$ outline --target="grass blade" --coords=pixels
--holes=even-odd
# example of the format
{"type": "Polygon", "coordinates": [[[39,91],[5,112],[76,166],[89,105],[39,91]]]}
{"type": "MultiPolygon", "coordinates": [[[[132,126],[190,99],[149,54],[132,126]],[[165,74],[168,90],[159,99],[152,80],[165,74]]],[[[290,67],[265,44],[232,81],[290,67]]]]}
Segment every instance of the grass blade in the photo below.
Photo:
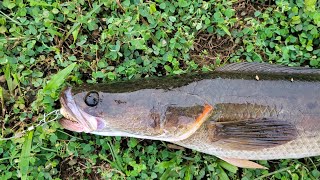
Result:
{"type": "Polygon", "coordinates": [[[112,163],[119,171],[124,172],[124,168],[123,168],[121,159],[114,150],[113,146],[110,140],[108,140],[107,144],[108,144],[110,151],[111,154],[113,159],[113,163],[112,163]]]}
{"type": "Polygon", "coordinates": [[[220,161],[218,162],[220,166],[229,171],[229,172],[236,173],[238,169],[237,167],[230,164],[224,161],[220,161]]]}
{"type": "Polygon", "coordinates": [[[16,73],[15,73],[13,74],[12,75],[13,79],[13,83],[14,83],[16,87],[17,85],[19,92],[19,94],[22,95],[21,86],[20,88],[20,83],[19,79],[20,79],[16,73]]]}
{"type": "Polygon", "coordinates": [[[67,77],[72,71],[76,65],[76,63],[73,63],[61,71],[54,75],[53,76],[46,86],[43,88],[44,92],[49,91],[54,91],[60,87],[63,83],[67,77]]]}
{"type": "Polygon", "coordinates": [[[219,179],[226,180],[230,180],[228,176],[224,170],[220,167],[219,166],[220,173],[218,175],[219,179]]]}
{"type": "Polygon", "coordinates": [[[10,17],[5,13],[4,14],[1,10],[0,13],[5,17],[18,25],[21,25],[20,22],[17,21],[10,17]]]}
{"type": "Polygon", "coordinates": [[[0,85],[0,97],[1,111],[2,116],[6,115],[5,114],[4,98],[3,93],[3,89],[0,85]]]}
{"type": "Polygon", "coordinates": [[[12,96],[14,88],[13,84],[13,81],[11,77],[10,69],[10,65],[8,63],[4,72],[5,78],[9,91],[12,96]]]}
{"type": "Polygon", "coordinates": [[[23,145],[21,154],[20,158],[19,165],[18,164],[21,174],[21,178],[22,180],[26,180],[27,178],[29,166],[30,157],[31,145],[32,145],[33,131],[30,131],[26,134],[24,143],[23,145]]]}
{"type": "Polygon", "coordinates": [[[191,169],[189,164],[186,168],[187,168],[185,172],[185,176],[184,179],[187,180],[193,179],[191,173],[191,169]]]}
{"type": "Polygon", "coordinates": [[[169,178],[170,174],[170,172],[173,170],[171,168],[167,168],[163,174],[161,175],[160,180],[165,180],[169,178]]]}

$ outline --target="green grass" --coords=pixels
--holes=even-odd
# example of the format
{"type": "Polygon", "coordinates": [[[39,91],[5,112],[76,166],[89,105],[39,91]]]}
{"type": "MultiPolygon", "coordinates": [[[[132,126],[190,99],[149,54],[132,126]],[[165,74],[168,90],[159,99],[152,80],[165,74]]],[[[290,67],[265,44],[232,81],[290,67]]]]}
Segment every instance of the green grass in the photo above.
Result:
{"type": "Polygon", "coordinates": [[[23,146],[21,150],[21,155],[20,157],[18,167],[19,165],[19,170],[21,174],[21,178],[22,180],[26,180],[27,178],[29,166],[30,158],[29,159],[30,155],[31,147],[33,135],[34,132],[32,131],[30,131],[26,134],[25,139],[23,146]]]}
{"type": "MultiPolygon", "coordinates": [[[[307,66],[320,68],[320,4],[314,0],[298,0],[293,2],[284,0],[269,1],[187,0],[168,1],[164,0],[151,1],[129,0],[116,1],[104,0],[96,1],[72,0],[68,1],[42,0],[2,0],[0,4],[0,104],[1,138],[11,137],[20,133],[28,127],[37,125],[43,117],[43,113],[48,113],[60,107],[58,100],[60,90],[68,84],[94,83],[125,79],[143,78],[151,76],[162,76],[200,71],[209,71],[226,63],[246,61],[275,63],[290,66],[307,66]]],[[[259,161],[262,165],[269,167],[269,170],[260,170],[238,169],[214,157],[186,149],[173,149],[168,143],[130,138],[96,136],[82,133],[75,133],[61,129],[57,121],[42,125],[20,138],[0,141],[0,179],[65,179],[69,178],[102,179],[188,179],[295,179],[320,179],[319,157],[291,160],[259,161]]]]}

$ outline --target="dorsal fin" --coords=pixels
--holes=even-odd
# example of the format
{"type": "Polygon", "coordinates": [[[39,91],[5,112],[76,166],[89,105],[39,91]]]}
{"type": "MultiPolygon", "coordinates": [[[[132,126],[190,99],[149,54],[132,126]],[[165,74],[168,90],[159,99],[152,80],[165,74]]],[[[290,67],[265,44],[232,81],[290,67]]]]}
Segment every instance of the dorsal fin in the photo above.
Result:
{"type": "Polygon", "coordinates": [[[261,119],[250,119],[237,121],[223,122],[212,122],[207,125],[209,131],[212,131],[212,141],[216,141],[218,145],[228,149],[245,150],[255,150],[274,147],[280,145],[284,144],[293,140],[298,136],[296,127],[287,121],[267,118],[263,118],[261,119]]]}
{"type": "Polygon", "coordinates": [[[308,75],[316,74],[320,74],[320,69],[315,69],[304,67],[291,67],[279,65],[270,64],[266,63],[247,62],[243,62],[241,63],[236,63],[228,64],[222,67],[216,69],[216,71],[221,72],[238,72],[257,73],[278,73],[297,74],[304,74],[308,75]]]}

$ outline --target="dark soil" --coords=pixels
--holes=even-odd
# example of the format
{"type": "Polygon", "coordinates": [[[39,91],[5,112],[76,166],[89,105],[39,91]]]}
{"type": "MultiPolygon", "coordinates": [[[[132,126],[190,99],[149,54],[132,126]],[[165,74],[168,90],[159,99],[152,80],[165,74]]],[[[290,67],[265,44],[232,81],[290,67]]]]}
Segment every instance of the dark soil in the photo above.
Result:
{"type": "MultiPolygon", "coordinates": [[[[222,64],[226,62],[232,53],[236,52],[242,45],[242,40],[238,43],[235,42],[235,38],[226,35],[222,37],[216,34],[200,31],[197,35],[194,42],[194,50],[191,51],[190,56],[200,65],[207,65],[212,64],[216,65],[217,58],[219,58],[222,64]]],[[[233,8],[235,9],[237,18],[241,21],[248,17],[253,17],[255,11],[262,11],[273,4],[273,1],[267,2],[266,4],[262,4],[257,2],[253,2],[244,0],[241,0],[233,4],[233,8]]],[[[229,29],[230,32],[234,30],[237,31],[241,31],[242,26],[237,22],[232,29],[229,29]]],[[[261,55],[263,58],[264,56],[262,53],[261,55]]]]}
{"type": "Polygon", "coordinates": [[[110,165],[108,163],[104,162],[99,162],[95,165],[91,167],[90,172],[91,173],[87,173],[86,171],[88,167],[86,165],[86,160],[84,159],[76,158],[74,159],[71,157],[65,159],[59,164],[60,166],[59,173],[60,171],[60,178],[64,180],[76,180],[83,179],[98,180],[103,179],[99,173],[98,174],[98,169],[102,169],[106,170],[111,169],[110,165]]]}

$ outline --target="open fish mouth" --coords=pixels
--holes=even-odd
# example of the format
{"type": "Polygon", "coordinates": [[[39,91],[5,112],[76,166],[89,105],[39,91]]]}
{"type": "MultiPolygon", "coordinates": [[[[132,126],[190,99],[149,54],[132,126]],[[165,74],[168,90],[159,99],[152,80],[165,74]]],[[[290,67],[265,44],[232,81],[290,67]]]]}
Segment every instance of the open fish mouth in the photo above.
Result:
{"type": "Polygon", "coordinates": [[[76,104],[71,92],[71,88],[69,87],[63,91],[60,98],[61,106],[62,106],[60,110],[61,114],[66,118],[62,118],[59,122],[64,128],[73,131],[80,132],[84,132],[88,133],[99,129],[102,129],[105,125],[102,118],[92,116],[85,112],[80,109],[76,104]]]}

